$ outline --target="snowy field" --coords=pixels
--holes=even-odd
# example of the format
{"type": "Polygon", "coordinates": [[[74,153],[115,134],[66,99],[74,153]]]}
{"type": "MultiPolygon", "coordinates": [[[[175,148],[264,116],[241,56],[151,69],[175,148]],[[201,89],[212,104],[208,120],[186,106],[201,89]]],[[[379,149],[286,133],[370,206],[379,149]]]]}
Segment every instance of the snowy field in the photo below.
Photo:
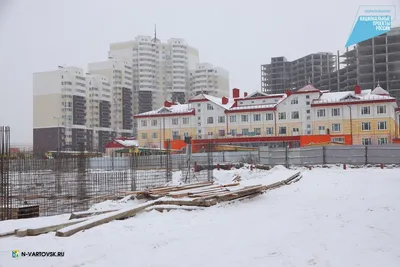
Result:
{"type": "MultiPolygon", "coordinates": [[[[250,200],[216,206],[197,211],[173,211],[161,213],[155,211],[147,212],[126,220],[114,221],[68,237],[55,237],[54,233],[25,238],[10,237],[0,238],[0,267],[21,266],[43,267],[48,266],[107,266],[202,267],[248,267],[282,266],[371,267],[379,266],[392,267],[400,267],[400,169],[388,169],[368,168],[343,170],[339,168],[326,169],[316,168],[311,170],[303,169],[303,179],[296,183],[271,191],[250,200]],[[13,259],[11,251],[16,249],[23,251],[65,251],[64,258],[23,258],[13,259]]],[[[230,182],[235,174],[240,175],[242,185],[261,184],[269,184],[288,177],[296,171],[277,166],[271,171],[250,170],[214,171],[214,175],[221,182],[230,182]]],[[[35,219],[19,220],[0,222],[0,232],[27,227],[46,225],[50,222],[58,222],[65,221],[69,214],[35,219]]],[[[133,201],[123,201],[115,202],[107,201],[91,208],[95,210],[134,206],[137,202],[133,201]]]]}

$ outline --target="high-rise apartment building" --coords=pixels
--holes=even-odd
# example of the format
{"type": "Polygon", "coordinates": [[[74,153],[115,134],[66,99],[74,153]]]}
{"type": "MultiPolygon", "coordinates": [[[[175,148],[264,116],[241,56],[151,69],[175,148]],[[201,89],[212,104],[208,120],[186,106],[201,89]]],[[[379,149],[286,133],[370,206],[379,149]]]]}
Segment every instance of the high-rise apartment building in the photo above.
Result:
{"type": "Polygon", "coordinates": [[[310,83],[312,83],[322,89],[321,84],[323,84],[323,79],[324,75],[334,72],[336,69],[336,57],[331,53],[322,52],[320,53],[314,53],[290,62],[284,57],[277,57],[271,58],[271,64],[266,64],[261,66],[261,88],[264,93],[283,93],[288,89],[293,90],[298,89],[310,83]]]}
{"type": "Polygon", "coordinates": [[[87,92],[86,101],[86,124],[89,134],[87,142],[87,150],[92,151],[99,151],[104,152],[104,147],[109,141],[115,137],[115,133],[112,129],[112,116],[111,112],[112,102],[112,96],[113,96],[110,84],[108,80],[105,76],[97,74],[90,74],[88,73],[86,77],[87,92]]]}
{"type": "Polygon", "coordinates": [[[198,51],[194,48],[189,46],[183,39],[175,38],[169,39],[166,43],[162,43],[159,39],[148,36],[137,36],[134,40],[125,42],[114,43],[110,45],[109,57],[118,58],[124,58],[130,61],[133,69],[133,84],[134,98],[138,106],[138,112],[140,113],[152,110],[153,108],[161,105],[166,98],[170,98],[175,101],[184,102],[188,99],[190,78],[189,77],[189,69],[194,68],[198,62],[198,51]]]}
{"type": "Polygon", "coordinates": [[[192,97],[203,93],[206,94],[218,97],[229,96],[229,73],[224,69],[219,67],[215,67],[208,63],[202,63],[197,65],[195,69],[190,71],[190,84],[191,92],[190,96],[192,97]]]}
{"type": "Polygon", "coordinates": [[[88,133],[86,126],[86,79],[82,69],[75,67],[65,67],[59,66],[58,70],[35,73],[33,75],[33,138],[34,148],[36,151],[49,150],[78,150],[80,145],[86,145],[88,133]]]}
{"type": "Polygon", "coordinates": [[[133,91],[133,73],[131,64],[128,60],[120,58],[115,59],[110,57],[108,60],[101,62],[97,62],[88,64],[88,69],[90,74],[99,74],[105,76],[109,82],[112,95],[111,108],[111,129],[118,136],[128,137],[134,135],[133,115],[136,107],[135,107],[133,91]]]}

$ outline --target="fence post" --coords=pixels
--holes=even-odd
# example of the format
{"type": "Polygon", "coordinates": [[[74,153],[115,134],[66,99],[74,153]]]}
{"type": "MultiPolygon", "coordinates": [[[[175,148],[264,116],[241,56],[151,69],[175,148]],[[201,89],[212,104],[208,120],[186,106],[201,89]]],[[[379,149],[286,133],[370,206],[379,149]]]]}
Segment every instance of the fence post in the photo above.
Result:
{"type": "Polygon", "coordinates": [[[172,171],[171,152],[171,142],[168,138],[168,140],[166,140],[166,146],[167,144],[166,151],[165,163],[166,165],[166,181],[167,183],[172,181],[172,171]]]}
{"type": "Polygon", "coordinates": [[[287,142],[283,143],[285,144],[285,166],[287,169],[289,164],[288,160],[289,162],[288,158],[289,160],[288,155],[289,151],[287,142]]]}
{"type": "Polygon", "coordinates": [[[365,146],[365,165],[369,164],[368,163],[368,146],[365,146]]]}
{"type": "Polygon", "coordinates": [[[207,156],[208,163],[207,166],[207,179],[210,183],[213,179],[213,167],[214,169],[213,162],[213,151],[214,147],[212,143],[210,143],[212,142],[208,143],[207,156]]]}
{"type": "Polygon", "coordinates": [[[326,147],[324,146],[322,146],[323,165],[327,164],[326,163],[326,147]]]}
{"type": "Polygon", "coordinates": [[[130,159],[130,163],[131,177],[131,191],[135,191],[137,190],[136,186],[137,172],[137,167],[136,163],[137,163],[136,159],[135,152],[132,152],[130,159]]]}
{"type": "Polygon", "coordinates": [[[84,200],[86,197],[86,171],[86,158],[84,152],[84,145],[82,144],[79,145],[80,149],[80,154],[78,157],[78,164],[77,187],[77,195],[79,200],[84,200]]]}

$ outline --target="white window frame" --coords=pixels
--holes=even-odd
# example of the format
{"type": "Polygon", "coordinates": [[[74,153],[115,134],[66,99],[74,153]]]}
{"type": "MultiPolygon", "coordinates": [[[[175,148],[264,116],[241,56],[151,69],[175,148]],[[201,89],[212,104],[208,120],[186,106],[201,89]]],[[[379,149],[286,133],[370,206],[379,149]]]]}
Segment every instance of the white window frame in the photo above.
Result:
{"type": "Polygon", "coordinates": [[[370,131],[371,129],[371,123],[369,122],[362,122],[361,125],[362,131],[370,131]]]}
{"type": "Polygon", "coordinates": [[[300,112],[298,111],[293,111],[291,114],[291,119],[294,120],[300,119],[300,112]],[[297,117],[293,116],[297,114],[297,117]]]}
{"type": "Polygon", "coordinates": [[[279,135],[287,135],[287,127],[283,126],[280,126],[278,132],[279,135]],[[282,131],[284,128],[284,132],[286,133],[282,133],[281,129],[282,131]]]}
{"type": "Polygon", "coordinates": [[[236,123],[237,121],[237,116],[235,115],[230,115],[229,118],[229,122],[232,123],[236,123]]]}
{"type": "Polygon", "coordinates": [[[241,114],[241,122],[249,122],[249,118],[247,114],[243,114],[242,116],[241,114]]]}
{"type": "Polygon", "coordinates": [[[207,104],[207,110],[214,110],[214,108],[212,104],[208,103],[207,104]]]}
{"type": "Polygon", "coordinates": [[[340,108],[332,108],[331,111],[331,116],[334,117],[340,116],[341,111],[340,108]]]}
{"type": "Polygon", "coordinates": [[[178,125],[179,123],[179,122],[178,118],[172,118],[172,120],[171,124],[174,125],[178,125]]]}
{"type": "Polygon", "coordinates": [[[361,108],[361,115],[369,115],[371,114],[371,110],[370,106],[364,106],[362,107],[361,108]]]}
{"type": "Polygon", "coordinates": [[[190,124],[190,119],[188,118],[182,118],[182,124],[186,125],[189,124],[190,124]]]}
{"type": "Polygon", "coordinates": [[[274,117],[273,115],[275,114],[271,113],[266,113],[266,121],[271,121],[275,118],[274,117]]]}
{"type": "Polygon", "coordinates": [[[141,120],[141,127],[147,127],[147,120],[141,120]]]}
{"type": "Polygon", "coordinates": [[[274,135],[274,128],[272,127],[267,127],[266,130],[266,135],[271,136],[269,135],[274,135]]]}
{"type": "Polygon", "coordinates": [[[147,140],[147,133],[142,133],[141,136],[143,140],[147,140]]]}
{"type": "Polygon", "coordinates": [[[368,145],[372,145],[372,138],[368,137],[364,137],[363,139],[362,137],[362,145],[366,146],[368,145]]]}
{"type": "Polygon", "coordinates": [[[378,121],[377,125],[377,129],[380,130],[387,130],[387,122],[385,121],[378,121]],[[382,128],[381,129],[381,124],[382,122],[384,127],[382,128]]]}
{"type": "Polygon", "coordinates": [[[295,97],[291,100],[291,104],[294,105],[295,105],[299,103],[298,98],[299,97],[295,97]]]}
{"type": "Polygon", "coordinates": [[[379,137],[378,140],[378,145],[381,145],[388,144],[388,138],[386,137],[379,137]]]}
{"type": "Polygon", "coordinates": [[[261,121],[261,114],[253,114],[253,121],[256,122],[261,121]]]}
{"type": "Polygon", "coordinates": [[[377,114],[387,114],[387,110],[386,105],[378,105],[377,108],[377,114]]]}
{"type": "Polygon", "coordinates": [[[225,116],[218,116],[218,123],[225,123],[225,116]]]}
{"type": "Polygon", "coordinates": [[[278,115],[278,119],[281,120],[286,120],[286,112],[279,112],[278,115]]]}
{"type": "Polygon", "coordinates": [[[214,123],[214,119],[213,121],[214,117],[207,117],[207,124],[213,124],[214,123]]]}
{"type": "Polygon", "coordinates": [[[341,131],[341,127],[340,123],[336,123],[332,124],[332,126],[331,131],[334,132],[340,132],[341,131]],[[337,129],[336,131],[334,126],[338,126],[338,131],[337,129]]]}
{"type": "Polygon", "coordinates": [[[317,112],[317,117],[326,117],[326,110],[324,109],[318,109],[317,112]]]}

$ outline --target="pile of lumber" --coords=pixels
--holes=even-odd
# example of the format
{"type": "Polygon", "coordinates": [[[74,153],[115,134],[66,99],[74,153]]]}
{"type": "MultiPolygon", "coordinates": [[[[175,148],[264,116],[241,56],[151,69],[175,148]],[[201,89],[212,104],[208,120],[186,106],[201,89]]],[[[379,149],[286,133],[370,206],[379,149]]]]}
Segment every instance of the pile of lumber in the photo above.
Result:
{"type": "Polygon", "coordinates": [[[136,215],[141,212],[150,210],[165,211],[180,209],[190,211],[212,206],[222,202],[227,202],[252,198],[270,190],[299,181],[302,177],[300,171],[286,179],[269,185],[255,185],[242,187],[238,182],[227,184],[217,184],[213,182],[202,182],[188,185],[159,187],[141,191],[124,192],[128,198],[142,199],[143,203],[132,208],[128,208],[116,210],[77,212],[71,214],[69,221],[62,223],[44,226],[39,228],[29,229],[18,229],[13,232],[3,233],[3,236],[11,235],[24,236],[30,236],[42,234],[56,231],[56,236],[65,237],[70,236],[78,232],[92,228],[96,226],[116,220],[125,219],[136,215]]]}

